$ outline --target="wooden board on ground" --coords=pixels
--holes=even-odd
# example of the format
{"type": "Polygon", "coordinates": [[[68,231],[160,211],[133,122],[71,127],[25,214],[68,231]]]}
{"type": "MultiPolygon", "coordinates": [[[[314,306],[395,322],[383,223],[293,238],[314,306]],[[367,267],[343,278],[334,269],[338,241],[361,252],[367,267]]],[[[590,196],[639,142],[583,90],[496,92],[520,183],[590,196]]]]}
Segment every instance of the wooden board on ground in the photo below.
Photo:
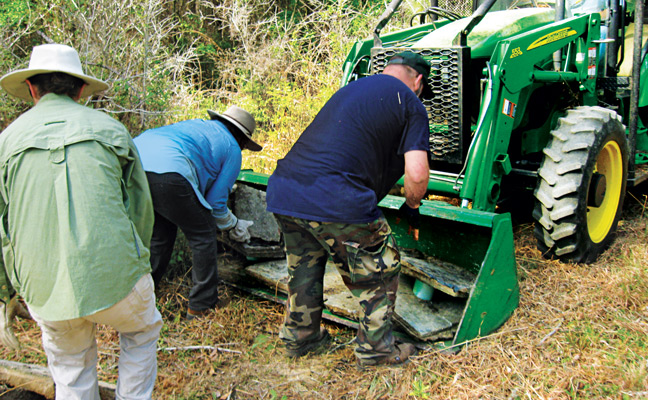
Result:
{"type": "MultiPolygon", "coordinates": [[[[412,279],[401,274],[394,318],[396,325],[402,327],[408,334],[417,339],[426,341],[452,339],[462,314],[465,303],[461,300],[451,299],[439,302],[427,302],[419,299],[412,293],[412,279]]],[[[329,262],[326,269],[324,288],[324,299],[326,308],[333,314],[357,321],[361,312],[361,308],[358,302],[345,285],[335,267],[329,262]]],[[[283,294],[287,294],[287,287],[288,277],[285,260],[274,260],[251,265],[245,269],[248,274],[261,282],[266,286],[283,294]]]]}
{"type": "Polygon", "coordinates": [[[475,281],[476,276],[462,268],[453,264],[432,258],[426,260],[405,256],[401,259],[402,265],[402,273],[413,277],[449,295],[456,297],[468,297],[471,289],[475,281]]]}

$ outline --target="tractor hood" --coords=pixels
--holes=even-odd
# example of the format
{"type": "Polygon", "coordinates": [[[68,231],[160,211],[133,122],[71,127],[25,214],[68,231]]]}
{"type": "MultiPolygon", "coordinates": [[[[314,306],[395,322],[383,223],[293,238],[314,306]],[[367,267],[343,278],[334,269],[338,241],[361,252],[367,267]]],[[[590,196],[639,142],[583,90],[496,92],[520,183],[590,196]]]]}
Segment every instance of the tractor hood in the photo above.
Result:
{"type": "MultiPolygon", "coordinates": [[[[515,35],[523,31],[527,31],[553,22],[555,18],[555,11],[550,8],[528,8],[514,10],[496,11],[486,14],[483,19],[472,31],[468,36],[467,43],[471,50],[472,58],[485,57],[489,58],[494,50],[495,45],[501,40],[515,35]]],[[[472,18],[468,17],[449,23],[426,35],[411,47],[418,48],[441,48],[452,47],[453,40],[468,24],[472,18]]]]}

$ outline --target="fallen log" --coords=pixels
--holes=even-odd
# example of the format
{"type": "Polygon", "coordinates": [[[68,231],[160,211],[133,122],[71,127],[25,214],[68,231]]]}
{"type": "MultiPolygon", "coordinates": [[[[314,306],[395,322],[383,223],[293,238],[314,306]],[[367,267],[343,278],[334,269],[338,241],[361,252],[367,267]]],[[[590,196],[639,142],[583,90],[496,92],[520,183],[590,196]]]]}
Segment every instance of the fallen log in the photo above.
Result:
{"type": "MultiPolygon", "coordinates": [[[[14,388],[18,388],[36,393],[48,399],[55,399],[55,386],[48,369],[42,366],[11,361],[0,359],[0,382],[5,384],[14,388]]],[[[115,385],[100,381],[99,386],[100,396],[102,400],[115,399],[115,385]]]]}

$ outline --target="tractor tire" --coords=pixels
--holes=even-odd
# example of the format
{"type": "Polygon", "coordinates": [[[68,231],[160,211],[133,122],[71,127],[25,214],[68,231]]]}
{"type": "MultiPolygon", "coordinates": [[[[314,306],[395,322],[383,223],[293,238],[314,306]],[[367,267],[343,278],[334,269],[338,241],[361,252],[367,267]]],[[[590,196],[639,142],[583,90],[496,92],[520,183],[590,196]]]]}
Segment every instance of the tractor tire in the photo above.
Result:
{"type": "Polygon", "coordinates": [[[619,116],[613,111],[600,107],[579,107],[568,111],[566,116],[560,118],[556,129],[551,132],[552,137],[543,152],[544,158],[538,173],[539,178],[535,193],[536,202],[532,216],[536,221],[534,231],[539,249],[545,257],[580,263],[592,263],[613,241],[621,213],[626,188],[628,157],[628,146],[624,127],[619,116]]]}

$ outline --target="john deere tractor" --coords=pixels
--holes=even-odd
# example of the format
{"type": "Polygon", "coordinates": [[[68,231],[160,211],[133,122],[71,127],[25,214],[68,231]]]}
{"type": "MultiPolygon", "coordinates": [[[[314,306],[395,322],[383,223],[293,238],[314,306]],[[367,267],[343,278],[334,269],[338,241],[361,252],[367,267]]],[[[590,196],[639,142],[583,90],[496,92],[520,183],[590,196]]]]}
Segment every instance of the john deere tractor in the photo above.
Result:
{"type": "MultiPolygon", "coordinates": [[[[520,189],[533,188],[537,200],[533,215],[537,222],[535,232],[540,250],[547,256],[575,262],[592,262],[611,242],[620,216],[626,184],[635,185],[646,177],[639,165],[648,149],[644,131],[637,135],[637,123],[640,111],[646,118],[648,65],[642,53],[643,4],[634,5],[618,0],[607,6],[596,0],[588,7],[588,0],[560,2],[501,0],[479,2],[474,5],[475,11],[470,17],[460,18],[454,12],[433,6],[420,13],[421,25],[380,37],[380,31],[391,15],[391,11],[383,15],[373,39],[356,43],[345,63],[343,83],[380,72],[390,56],[404,49],[419,52],[432,63],[433,71],[430,82],[434,89],[434,98],[423,99],[430,115],[432,147],[429,192],[461,199],[461,207],[490,212],[495,212],[499,201],[521,198],[520,189]]],[[[393,1],[389,9],[396,10],[400,2],[393,1]]]]}
{"type": "MultiPolygon", "coordinates": [[[[397,189],[379,203],[391,224],[402,254],[403,273],[395,317],[406,332],[420,340],[450,339],[454,345],[491,332],[509,319],[519,300],[511,218],[502,205],[520,203],[527,193],[531,201],[538,247],[544,256],[570,262],[592,263],[612,242],[620,216],[626,188],[646,180],[648,104],[648,61],[645,56],[643,2],[580,0],[483,0],[470,5],[471,15],[439,6],[437,1],[411,18],[411,28],[381,34],[402,1],[393,0],[379,20],[372,37],[355,43],[343,65],[342,85],[382,71],[391,56],[407,49],[421,54],[433,66],[429,79],[434,95],[423,99],[430,119],[430,166],[429,198],[420,206],[423,221],[418,242],[407,234],[407,227],[397,222],[397,210],[404,201],[397,189]]],[[[244,171],[239,180],[262,191],[268,178],[244,171]]],[[[340,296],[331,292],[326,303],[334,320],[344,307],[334,305],[340,296]]],[[[283,277],[268,281],[280,289],[283,277]]],[[[257,270],[271,267],[266,261],[257,265],[257,270]]],[[[353,321],[352,311],[343,316],[353,321]]]]}

